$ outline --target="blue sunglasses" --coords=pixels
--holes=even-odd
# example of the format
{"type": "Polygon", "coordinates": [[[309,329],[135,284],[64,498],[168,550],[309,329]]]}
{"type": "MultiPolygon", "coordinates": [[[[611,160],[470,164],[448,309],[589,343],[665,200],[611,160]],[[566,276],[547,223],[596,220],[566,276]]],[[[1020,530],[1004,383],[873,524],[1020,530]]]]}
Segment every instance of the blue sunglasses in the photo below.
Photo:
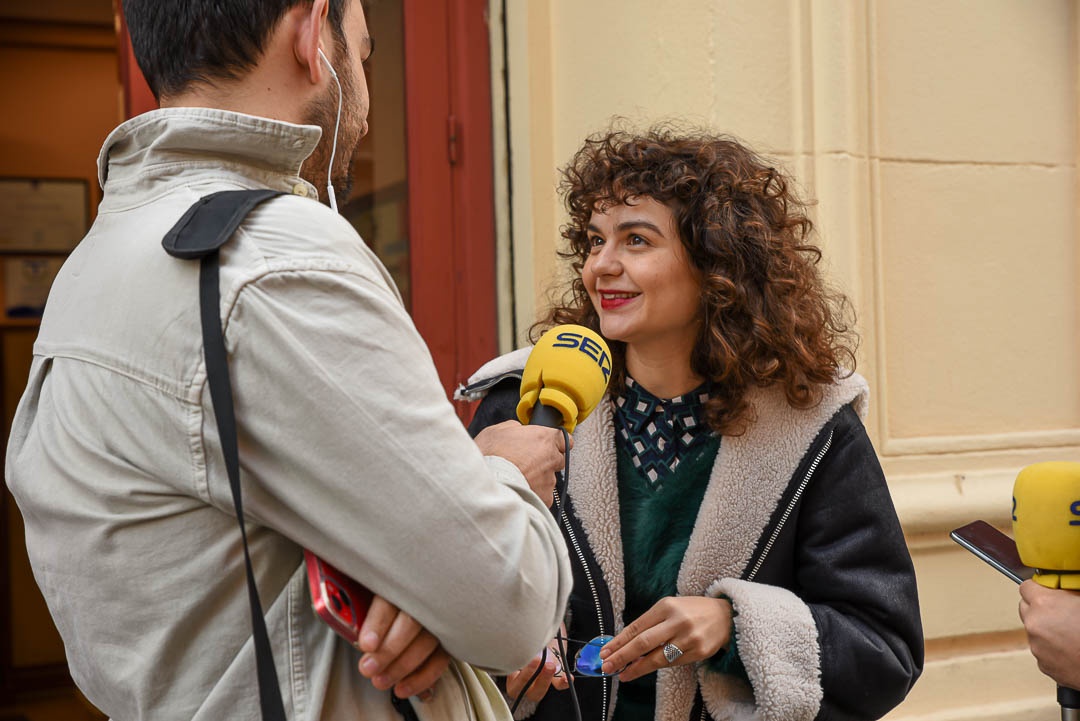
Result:
{"type": "Polygon", "coordinates": [[[600,652],[604,645],[611,641],[614,637],[609,635],[600,635],[587,642],[560,636],[556,639],[572,643],[582,644],[582,648],[575,653],[573,669],[576,675],[591,677],[606,678],[616,676],[622,670],[611,673],[604,673],[602,669],[603,661],[600,657],[600,652]]]}

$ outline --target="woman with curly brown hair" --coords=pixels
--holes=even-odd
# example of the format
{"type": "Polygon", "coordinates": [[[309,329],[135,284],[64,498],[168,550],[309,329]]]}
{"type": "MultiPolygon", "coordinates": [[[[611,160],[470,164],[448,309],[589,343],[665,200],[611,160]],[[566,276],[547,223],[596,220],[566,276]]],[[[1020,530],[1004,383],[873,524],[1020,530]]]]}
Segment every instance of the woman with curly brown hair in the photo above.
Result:
{"type": "MultiPolygon", "coordinates": [[[[922,670],[923,644],[913,568],[879,463],[861,421],[867,407],[868,385],[856,373],[846,299],[827,290],[817,268],[822,253],[810,240],[812,225],[789,180],[745,146],[730,138],[656,128],[640,135],[616,130],[587,140],[563,173],[562,188],[570,218],[563,231],[576,274],[567,296],[533,331],[574,322],[597,330],[609,343],[613,360],[609,395],[575,431],[570,475],[561,517],[576,573],[566,626],[571,645],[614,633],[599,653],[602,677],[590,679],[581,663],[569,669],[584,718],[605,721],[728,719],[797,720],[878,718],[903,699],[922,670]]],[[[508,697],[524,696],[518,717],[569,720],[574,701],[557,664],[537,660],[505,680],[508,697]]],[[[485,395],[470,430],[513,417],[524,349],[491,362],[473,377],[463,396],[485,395]]]]}

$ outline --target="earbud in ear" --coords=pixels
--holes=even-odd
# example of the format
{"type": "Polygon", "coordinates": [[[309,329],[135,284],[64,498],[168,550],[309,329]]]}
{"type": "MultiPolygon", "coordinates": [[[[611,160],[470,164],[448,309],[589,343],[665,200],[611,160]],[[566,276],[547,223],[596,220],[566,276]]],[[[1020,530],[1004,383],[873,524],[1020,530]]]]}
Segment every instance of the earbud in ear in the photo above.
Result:
{"type": "Polygon", "coordinates": [[[320,57],[327,67],[330,74],[336,79],[337,75],[333,67],[321,48],[320,46],[317,51],[320,57]]]}

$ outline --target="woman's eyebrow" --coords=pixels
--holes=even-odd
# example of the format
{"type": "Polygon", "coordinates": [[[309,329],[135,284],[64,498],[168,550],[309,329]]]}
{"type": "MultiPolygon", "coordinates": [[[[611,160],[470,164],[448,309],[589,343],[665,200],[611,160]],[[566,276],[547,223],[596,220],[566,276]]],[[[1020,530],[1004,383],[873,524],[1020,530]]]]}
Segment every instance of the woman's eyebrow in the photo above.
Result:
{"type": "Polygon", "coordinates": [[[664,235],[663,231],[656,225],[650,221],[643,219],[632,219],[621,222],[616,226],[616,230],[621,231],[637,228],[644,228],[652,231],[660,235],[664,235]]]}
{"type": "MultiPolygon", "coordinates": [[[[655,233],[666,237],[666,235],[659,227],[649,220],[641,219],[632,219],[618,223],[613,229],[620,232],[632,229],[641,228],[653,231],[655,233]]],[[[600,228],[594,223],[587,224],[587,230],[598,233],[602,232],[600,228]]]]}

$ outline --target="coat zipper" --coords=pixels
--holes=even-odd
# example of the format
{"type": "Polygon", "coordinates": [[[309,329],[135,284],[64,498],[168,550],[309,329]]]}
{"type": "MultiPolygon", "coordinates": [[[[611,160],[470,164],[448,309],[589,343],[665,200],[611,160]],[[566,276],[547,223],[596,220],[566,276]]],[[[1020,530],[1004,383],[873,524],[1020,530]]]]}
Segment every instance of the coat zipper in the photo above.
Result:
{"type": "MultiPolygon", "coordinates": [[[[815,457],[808,470],[768,540],[753,568],[747,576],[746,581],[752,581],[759,571],[771,549],[802,495],[817,467],[831,446],[833,432],[831,431],[822,447],[815,457]]],[[[706,705],[702,696],[700,721],[706,721],[707,717],[706,705]]]]}
{"type": "Polygon", "coordinates": [[[802,495],[818,465],[830,447],[833,437],[833,431],[831,430],[823,446],[814,459],[807,472],[766,544],[752,570],[745,579],[748,581],[753,581],[784,526],[802,495]]]}
{"type": "MultiPolygon", "coordinates": [[[[758,572],[812,477],[817,467],[831,446],[834,432],[830,431],[829,436],[814,459],[801,482],[746,580],[752,581],[758,572]]],[[[560,499],[557,489],[554,489],[554,500],[557,506],[562,508],[561,517],[565,529],[586,576],[597,613],[600,636],[605,634],[602,612],[598,593],[592,575],[560,499]]],[[[602,679],[603,701],[601,719],[607,719],[608,694],[608,679],[602,679]]],[[[705,721],[707,717],[706,706],[702,698],[700,721],[705,721]]]]}
{"type": "MultiPolygon", "coordinates": [[[[562,522],[587,579],[597,614],[599,635],[605,635],[603,616],[598,592],[590,570],[559,496],[558,490],[554,489],[554,502],[561,510],[561,518],[562,522]]],[[[609,680],[605,678],[601,680],[603,695],[602,713],[601,719],[607,720],[607,714],[609,687],[609,680]]]]}

